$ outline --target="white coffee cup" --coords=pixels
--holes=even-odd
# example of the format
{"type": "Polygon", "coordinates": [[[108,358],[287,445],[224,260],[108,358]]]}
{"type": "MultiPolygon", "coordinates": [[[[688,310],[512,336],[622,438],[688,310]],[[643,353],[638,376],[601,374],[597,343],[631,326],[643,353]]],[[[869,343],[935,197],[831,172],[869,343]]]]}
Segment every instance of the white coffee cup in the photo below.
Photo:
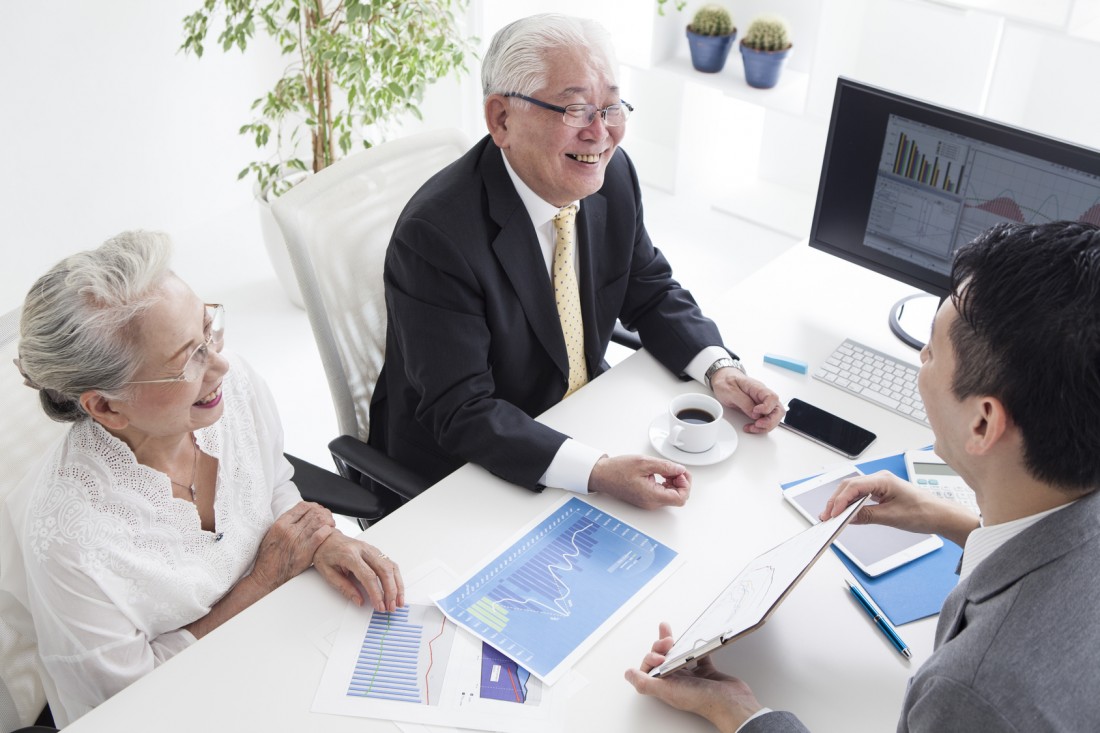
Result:
{"type": "Polygon", "coordinates": [[[687,393],[676,397],[669,403],[669,424],[668,443],[682,451],[689,453],[702,453],[713,447],[717,440],[718,432],[723,415],[722,405],[715,399],[707,395],[696,393],[687,393]]]}

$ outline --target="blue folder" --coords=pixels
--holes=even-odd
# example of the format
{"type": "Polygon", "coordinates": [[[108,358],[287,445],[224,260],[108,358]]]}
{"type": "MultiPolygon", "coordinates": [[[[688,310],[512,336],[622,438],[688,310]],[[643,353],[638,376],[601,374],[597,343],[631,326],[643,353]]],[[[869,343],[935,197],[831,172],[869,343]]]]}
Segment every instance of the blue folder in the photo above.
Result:
{"type": "MultiPolygon", "coordinates": [[[[868,592],[880,608],[896,626],[919,619],[938,614],[946,597],[959,581],[956,572],[963,548],[945,539],[941,548],[877,577],[871,577],[859,569],[842,553],[834,547],[833,550],[856,579],[868,592]]],[[[908,478],[903,453],[856,464],[862,472],[869,474],[886,469],[904,479],[908,478]]],[[[814,477],[808,477],[781,485],[785,490],[814,477]]]]}

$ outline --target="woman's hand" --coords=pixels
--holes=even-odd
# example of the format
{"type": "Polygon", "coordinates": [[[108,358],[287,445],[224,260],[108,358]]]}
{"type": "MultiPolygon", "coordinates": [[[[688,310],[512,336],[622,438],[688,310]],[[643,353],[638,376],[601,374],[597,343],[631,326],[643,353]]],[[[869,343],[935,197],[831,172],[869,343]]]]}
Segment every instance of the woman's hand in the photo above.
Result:
{"type": "Polygon", "coordinates": [[[373,546],[359,540],[348,537],[337,531],[331,534],[321,545],[314,556],[314,565],[325,580],[349,600],[359,606],[363,605],[364,599],[356,583],[365,590],[374,609],[379,612],[394,611],[405,604],[403,580],[398,565],[386,555],[373,546]]]}
{"type": "Polygon", "coordinates": [[[336,531],[332,515],[326,508],[312,502],[300,502],[280,516],[267,532],[260,544],[251,577],[265,592],[269,592],[304,571],[313,563],[316,550],[336,531]]]}

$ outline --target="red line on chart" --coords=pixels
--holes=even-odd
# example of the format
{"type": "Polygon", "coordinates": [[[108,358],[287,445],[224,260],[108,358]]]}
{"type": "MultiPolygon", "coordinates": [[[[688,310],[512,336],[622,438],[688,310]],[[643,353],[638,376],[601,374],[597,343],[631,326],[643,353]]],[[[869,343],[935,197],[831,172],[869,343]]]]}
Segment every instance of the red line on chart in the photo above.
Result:
{"type": "Polygon", "coordinates": [[[428,642],[429,659],[429,663],[425,672],[424,678],[425,686],[425,705],[430,704],[430,698],[429,675],[434,663],[434,653],[432,648],[432,644],[443,635],[446,622],[446,617],[442,618],[439,633],[428,642]]]}
{"type": "Polygon", "coordinates": [[[512,673],[512,668],[506,665],[505,669],[507,673],[512,687],[516,702],[522,703],[524,701],[521,697],[516,685],[516,681],[512,673]]]}

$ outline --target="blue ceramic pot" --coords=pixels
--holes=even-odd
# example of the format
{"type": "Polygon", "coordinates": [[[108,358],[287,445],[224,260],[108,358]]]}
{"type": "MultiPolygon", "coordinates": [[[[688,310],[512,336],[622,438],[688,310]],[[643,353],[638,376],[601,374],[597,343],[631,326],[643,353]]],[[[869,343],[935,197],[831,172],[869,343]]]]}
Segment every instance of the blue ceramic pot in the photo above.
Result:
{"type": "Polygon", "coordinates": [[[729,36],[714,36],[702,35],[692,32],[689,27],[686,32],[693,65],[696,70],[707,73],[716,73],[722,70],[726,62],[736,35],[736,29],[729,36]]]}
{"type": "Polygon", "coordinates": [[[759,51],[746,46],[742,43],[740,47],[743,62],[746,82],[752,87],[766,89],[774,87],[778,82],[783,63],[790,51],[791,47],[781,51],[759,51]]]}

